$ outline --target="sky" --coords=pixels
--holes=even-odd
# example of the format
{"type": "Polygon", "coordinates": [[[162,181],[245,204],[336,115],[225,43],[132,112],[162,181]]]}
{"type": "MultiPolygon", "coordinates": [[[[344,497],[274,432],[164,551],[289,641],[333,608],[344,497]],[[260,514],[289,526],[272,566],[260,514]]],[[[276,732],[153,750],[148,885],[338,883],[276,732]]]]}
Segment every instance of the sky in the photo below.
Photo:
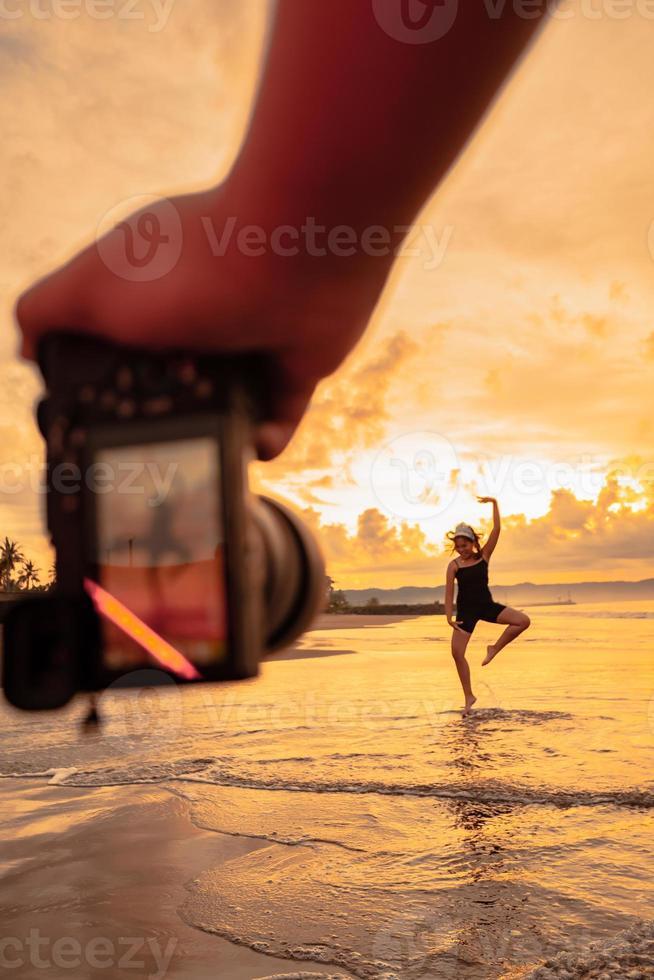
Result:
{"type": "MultiPolygon", "coordinates": [[[[365,337],[334,376],[322,382],[294,440],[276,461],[252,466],[253,488],[283,498],[308,521],[320,538],[330,573],[340,588],[442,585],[450,551],[444,535],[460,521],[471,523],[484,539],[490,529],[491,506],[477,502],[476,495],[495,496],[502,515],[502,534],[492,560],[496,584],[628,580],[651,577],[654,548],[654,322],[654,58],[654,21],[643,3],[612,5],[606,0],[570,0],[527,54],[452,171],[424,207],[407,255],[400,257],[365,337]]],[[[72,0],[62,8],[53,0],[14,0],[0,11],[1,144],[0,357],[0,537],[9,534],[44,569],[49,563],[37,477],[43,448],[32,415],[41,386],[35,368],[19,359],[11,308],[20,291],[94,236],[106,213],[132,197],[208,187],[226,173],[243,137],[257,83],[270,9],[266,0],[141,0],[128,6],[117,0],[102,20],[90,0],[72,0]]]]}

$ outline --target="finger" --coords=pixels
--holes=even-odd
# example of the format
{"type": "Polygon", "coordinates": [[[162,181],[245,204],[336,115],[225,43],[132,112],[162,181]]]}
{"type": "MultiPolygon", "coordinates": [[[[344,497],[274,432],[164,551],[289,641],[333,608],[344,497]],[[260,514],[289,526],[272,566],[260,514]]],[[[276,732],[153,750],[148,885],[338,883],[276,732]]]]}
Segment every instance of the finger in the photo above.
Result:
{"type": "Polygon", "coordinates": [[[266,422],[257,428],[255,440],[258,458],[263,461],[268,461],[281,454],[292,438],[296,427],[287,424],[271,422],[266,422]]]}
{"type": "Polygon", "coordinates": [[[88,278],[85,271],[87,265],[83,262],[71,263],[56,272],[40,280],[23,293],[17,301],[14,312],[16,322],[22,335],[20,354],[27,359],[34,359],[39,338],[47,329],[71,329],[80,330],[91,325],[92,311],[87,302],[86,283],[88,278]]]}
{"type": "Polygon", "coordinates": [[[259,458],[264,461],[270,460],[281,454],[291,440],[309,405],[317,383],[315,379],[306,373],[302,361],[290,355],[275,357],[271,375],[273,388],[270,394],[270,416],[258,427],[256,435],[256,446],[259,458]]]}

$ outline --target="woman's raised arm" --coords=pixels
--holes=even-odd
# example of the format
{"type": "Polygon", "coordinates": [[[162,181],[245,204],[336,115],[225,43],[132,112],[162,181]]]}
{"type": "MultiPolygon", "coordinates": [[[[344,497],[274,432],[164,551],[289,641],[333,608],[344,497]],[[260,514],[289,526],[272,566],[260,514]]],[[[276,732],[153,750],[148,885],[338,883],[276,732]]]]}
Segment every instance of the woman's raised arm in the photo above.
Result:
{"type": "Polygon", "coordinates": [[[488,540],[482,548],[482,555],[488,562],[494,550],[500,535],[501,525],[498,503],[496,499],[492,497],[477,497],[480,503],[493,503],[493,527],[489,536],[488,540]]]}

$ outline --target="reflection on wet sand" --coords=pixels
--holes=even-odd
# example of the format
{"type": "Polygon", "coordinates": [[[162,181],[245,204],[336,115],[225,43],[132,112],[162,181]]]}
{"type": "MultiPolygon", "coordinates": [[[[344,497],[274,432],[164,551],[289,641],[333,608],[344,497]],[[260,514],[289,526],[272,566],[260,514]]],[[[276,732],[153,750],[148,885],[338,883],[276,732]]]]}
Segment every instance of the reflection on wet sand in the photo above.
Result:
{"type": "MultiPolygon", "coordinates": [[[[231,961],[225,974],[243,979],[302,970],[379,980],[397,976],[411,980],[517,980],[559,953],[574,957],[576,975],[584,976],[584,964],[615,956],[626,978],[639,955],[643,973],[654,971],[654,959],[645,946],[654,893],[651,678],[654,617],[609,616],[610,608],[574,610],[575,673],[570,672],[570,651],[560,639],[571,633],[566,609],[539,610],[534,642],[496,662],[478,689],[479,707],[462,719],[458,683],[438,617],[314,632],[284,659],[269,659],[257,681],[154,693],[146,700],[106,693],[100,706],[106,722],[102,737],[79,741],[74,707],[61,715],[30,720],[4,712],[0,732],[0,773],[51,772],[67,792],[79,786],[66,814],[56,812],[58,848],[78,849],[74,822],[87,822],[96,840],[105,840],[108,813],[97,806],[94,787],[105,786],[118,814],[134,783],[157,784],[210,838],[239,842],[235,852],[203,851],[178,907],[184,923],[205,934],[198,944],[215,942],[220,970],[228,948],[268,957],[272,968],[249,974],[231,961]],[[590,942],[601,943],[600,954],[587,951],[590,942]]],[[[31,888],[45,895],[51,879],[49,851],[31,860],[31,888]]],[[[132,851],[146,873],[152,854],[140,838],[132,851]]],[[[116,905],[112,913],[130,930],[131,912],[116,905]]],[[[89,877],[100,859],[91,848],[88,857],[89,877]]],[[[189,960],[189,980],[204,976],[189,960]]],[[[548,969],[537,980],[565,977],[548,969]]],[[[5,850],[16,828],[7,826],[5,850]]],[[[128,837],[131,817],[121,812],[128,837]]]]}

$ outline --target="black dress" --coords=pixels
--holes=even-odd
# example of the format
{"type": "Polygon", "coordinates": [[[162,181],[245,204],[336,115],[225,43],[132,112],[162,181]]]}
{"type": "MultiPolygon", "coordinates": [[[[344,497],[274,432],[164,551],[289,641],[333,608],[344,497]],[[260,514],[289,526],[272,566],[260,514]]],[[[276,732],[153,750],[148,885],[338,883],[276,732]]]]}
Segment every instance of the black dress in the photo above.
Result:
{"type": "Polygon", "coordinates": [[[495,623],[499,614],[506,606],[493,600],[488,583],[488,563],[483,557],[473,565],[459,566],[456,558],[457,570],[455,574],[458,585],[456,605],[456,618],[462,629],[469,633],[473,632],[476,625],[479,620],[495,623]]]}

